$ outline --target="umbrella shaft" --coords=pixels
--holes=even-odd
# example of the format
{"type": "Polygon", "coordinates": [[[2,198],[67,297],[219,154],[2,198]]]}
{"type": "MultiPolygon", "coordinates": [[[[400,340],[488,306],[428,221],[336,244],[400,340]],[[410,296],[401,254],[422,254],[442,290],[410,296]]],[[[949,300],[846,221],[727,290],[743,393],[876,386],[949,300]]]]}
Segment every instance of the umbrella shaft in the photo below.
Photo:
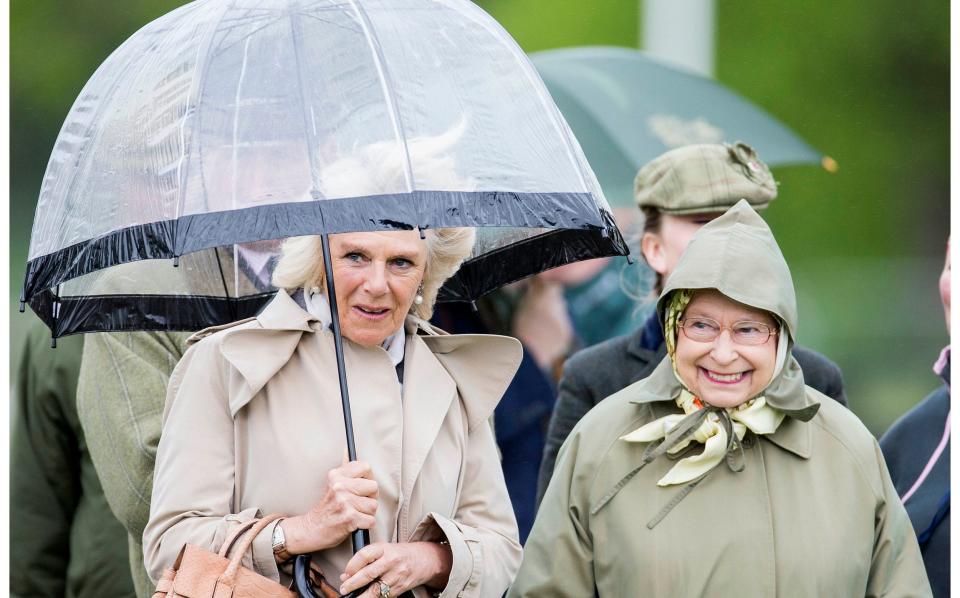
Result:
{"type": "MultiPolygon", "coordinates": [[[[321,237],[327,295],[331,316],[331,326],[333,330],[341,399],[345,428],[348,457],[351,462],[357,460],[357,456],[354,435],[343,351],[343,344],[336,297],[328,235],[323,233],[321,237]]],[[[368,530],[355,530],[352,535],[353,549],[355,553],[370,543],[368,530]]]]}

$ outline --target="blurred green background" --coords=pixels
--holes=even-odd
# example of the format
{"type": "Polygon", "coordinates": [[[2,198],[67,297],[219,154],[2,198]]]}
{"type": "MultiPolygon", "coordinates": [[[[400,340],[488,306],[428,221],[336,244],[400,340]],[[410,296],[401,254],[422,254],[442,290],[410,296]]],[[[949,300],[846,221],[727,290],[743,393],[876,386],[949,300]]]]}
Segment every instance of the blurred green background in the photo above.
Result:
{"type": "MultiPolygon", "coordinates": [[[[716,79],[768,110],[840,164],[835,175],[811,166],[775,169],[781,196],[766,213],[793,271],[800,304],[800,341],[832,357],[843,369],[852,408],[877,435],[939,383],[929,368],[948,338],[936,289],[949,227],[949,4],[940,1],[894,2],[743,0],[716,3],[716,79]]],[[[28,315],[15,314],[36,199],[51,148],[71,104],[97,65],[135,29],[184,2],[169,0],[12,0],[10,6],[11,312],[11,360],[16,360],[28,315]]],[[[485,0],[477,2],[502,23],[527,52],[579,44],[639,47],[640,16],[638,0],[485,0]]]]}

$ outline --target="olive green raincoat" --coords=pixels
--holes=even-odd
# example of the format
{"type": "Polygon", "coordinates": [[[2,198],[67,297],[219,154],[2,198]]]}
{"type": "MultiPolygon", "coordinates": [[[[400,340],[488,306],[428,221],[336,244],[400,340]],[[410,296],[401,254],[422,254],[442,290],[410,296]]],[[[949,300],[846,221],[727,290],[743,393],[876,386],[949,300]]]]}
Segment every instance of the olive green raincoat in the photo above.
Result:
{"type": "MultiPolygon", "coordinates": [[[[743,441],[743,469],[737,472],[721,463],[683,497],[683,486],[657,487],[657,482],[676,462],[664,456],[637,470],[648,444],[622,441],[620,437],[664,415],[681,412],[674,401],[681,389],[667,357],[649,377],[600,402],[574,429],[564,445],[526,547],[521,570],[508,596],[581,597],[597,594],[602,597],[653,596],[784,597],[931,596],[912,527],[892,485],[875,439],[852,413],[803,384],[802,371],[790,356],[764,392],[768,403],[788,415],[773,434],[758,436],[749,431],[743,441]]],[[[792,343],[797,327],[797,313],[790,273],[768,226],[743,200],[723,216],[703,227],[696,235],[667,283],[658,308],[662,316],[667,298],[672,290],[713,288],[742,303],[771,312],[783,321],[792,343]]]]}

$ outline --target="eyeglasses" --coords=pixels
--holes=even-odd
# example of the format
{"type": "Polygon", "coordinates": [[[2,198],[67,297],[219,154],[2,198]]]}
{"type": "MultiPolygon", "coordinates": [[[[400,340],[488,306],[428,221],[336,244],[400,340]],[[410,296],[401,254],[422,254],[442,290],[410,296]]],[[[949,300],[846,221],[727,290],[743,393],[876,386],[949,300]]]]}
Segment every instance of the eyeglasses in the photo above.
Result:
{"type": "Polygon", "coordinates": [[[763,323],[750,321],[739,321],[734,323],[728,328],[723,327],[720,323],[710,318],[697,317],[678,320],[685,336],[691,340],[699,342],[711,342],[717,338],[725,328],[730,330],[732,339],[735,343],[743,345],[761,345],[767,342],[772,335],[776,335],[779,331],[775,328],[763,323]]]}

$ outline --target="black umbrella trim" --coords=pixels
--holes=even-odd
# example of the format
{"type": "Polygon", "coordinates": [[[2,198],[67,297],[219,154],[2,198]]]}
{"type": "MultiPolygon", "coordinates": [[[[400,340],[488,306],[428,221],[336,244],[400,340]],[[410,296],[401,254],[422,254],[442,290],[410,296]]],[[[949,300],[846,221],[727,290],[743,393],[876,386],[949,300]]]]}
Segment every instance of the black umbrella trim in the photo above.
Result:
{"type": "Polygon", "coordinates": [[[51,330],[54,337],[90,332],[143,331],[195,331],[214,325],[222,324],[255,316],[273,296],[274,292],[236,298],[209,296],[167,295],[136,295],[124,294],[58,298],[52,291],[46,290],[29,301],[30,306],[51,330]]]}
{"type": "Polygon", "coordinates": [[[199,250],[220,246],[301,235],[380,230],[410,230],[416,228],[461,227],[521,227],[559,229],[615,229],[609,215],[598,209],[591,193],[544,193],[416,191],[408,193],[276,204],[241,209],[183,216],[179,218],[128,227],[33,259],[28,262],[23,291],[24,299],[29,300],[44,290],[76,277],[116,265],[147,259],[170,259],[199,250]]]}
{"type": "MultiPolygon", "coordinates": [[[[172,239],[187,237],[183,230],[190,230],[195,241],[178,245],[191,251],[227,244],[321,232],[304,224],[301,219],[307,211],[313,224],[327,213],[316,206],[342,200],[302,204],[282,204],[284,210],[254,209],[182,218],[177,222],[162,222],[133,227],[29,261],[26,290],[33,289],[26,301],[57,337],[86,332],[147,330],[152,331],[177,330],[192,331],[256,315],[274,294],[268,293],[242,297],[179,295],[102,295],[60,298],[53,288],[44,288],[44,281],[61,281],[111,266],[143,259],[168,259],[188,251],[172,251],[172,239]],[[232,240],[226,239],[223,231],[232,233],[232,240]]],[[[470,302],[505,284],[551,268],[585,259],[628,254],[629,250],[609,214],[597,211],[589,194],[567,194],[580,211],[558,210],[562,216],[547,222],[528,209],[515,208],[534,201],[557,202],[557,194],[481,194],[473,199],[474,205],[484,197],[494,215],[481,210],[433,212],[430,218],[410,220],[423,222],[422,228],[457,226],[523,226],[542,228],[567,226],[509,245],[465,262],[456,275],[446,282],[438,296],[438,302],[470,302]],[[497,207],[513,206],[513,222],[497,217],[497,207]],[[485,224],[478,224],[484,214],[489,218],[485,224]],[[587,215],[600,224],[589,223],[587,215]],[[583,204],[589,198],[589,211],[583,204]]],[[[342,215],[327,225],[337,232],[356,230],[411,230],[414,226],[402,220],[375,219],[351,205],[353,220],[342,215]]]]}
{"type": "MultiPolygon", "coordinates": [[[[255,316],[273,296],[273,292],[237,298],[183,295],[136,295],[124,294],[58,298],[51,289],[45,289],[29,301],[31,307],[52,331],[54,337],[89,332],[130,331],[192,331],[255,316]]],[[[514,244],[465,262],[456,275],[447,281],[439,292],[438,302],[471,302],[502,285],[548,269],[583,259],[628,254],[628,249],[616,228],[611,229],[559,230],[514,244]]]]}

